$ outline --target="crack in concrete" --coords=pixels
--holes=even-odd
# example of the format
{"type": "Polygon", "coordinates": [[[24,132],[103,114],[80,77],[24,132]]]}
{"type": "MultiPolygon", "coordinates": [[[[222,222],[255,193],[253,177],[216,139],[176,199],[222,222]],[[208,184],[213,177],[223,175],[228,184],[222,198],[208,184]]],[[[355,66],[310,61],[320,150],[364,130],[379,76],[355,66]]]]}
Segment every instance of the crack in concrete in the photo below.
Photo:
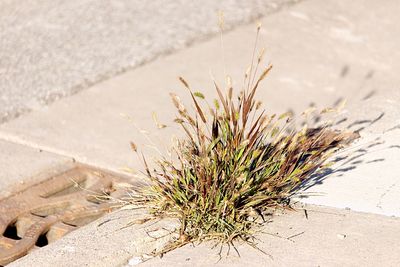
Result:
{"type": "Polygon", "coordinates": [[[398,184],[396,183],[398,182],[394,183],[390,186],[380,195],[379,200],[376,206],[378,208],[383,209],[382,206],[382,201],[383,199],[393,188],[394,187],[398,184]]]}

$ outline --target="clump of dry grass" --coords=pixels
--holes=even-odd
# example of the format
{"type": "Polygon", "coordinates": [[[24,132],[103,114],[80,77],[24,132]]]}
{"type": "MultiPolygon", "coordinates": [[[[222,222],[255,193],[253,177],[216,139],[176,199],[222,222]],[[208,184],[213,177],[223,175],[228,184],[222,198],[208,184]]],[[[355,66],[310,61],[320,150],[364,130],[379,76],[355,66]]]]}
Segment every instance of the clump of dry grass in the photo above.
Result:
{"type": "Polygon", "coordinates": [[[245,88],[236,96],[228,78],[226,92],[214,81],[215,88],[218,98],[210,104],[202,93],[193,91],[187,81],[180,77],[180,81],[187,90],[193,101],[194,109],[191,113],[174,93],[170,95],[178,114],[175,121],[185,133],[185,137],[178,140],[174,150],[177,160],[159,159],[156,169],[151,170],[143,157],[146,168],[146,174],[152,184],[136,192],[130,200],[131,204],[147,208],[154,217],[174,217],[180,220],[180,238],[165,248],[164,252],[194,241],[214,240],[230,243],[237,238],[250,242],[257,222],[255,218],[272,208],[286,206],[290,198],[299,186],[313,173],[323,168],[326,161],[333,153],[356,138],[355,134],[332,130],[328,124],[313,128],[304,127],[299,131],[289,130],[292,120],[290,112],[279,116],[266,114],[260,103],[254,99],[261,82],[271,70],[271,66],[266,67],[256,79],[256,73],[262,58],[262,54],[256,61],[256,65],[250,69],[245,76],[245,88]]]}

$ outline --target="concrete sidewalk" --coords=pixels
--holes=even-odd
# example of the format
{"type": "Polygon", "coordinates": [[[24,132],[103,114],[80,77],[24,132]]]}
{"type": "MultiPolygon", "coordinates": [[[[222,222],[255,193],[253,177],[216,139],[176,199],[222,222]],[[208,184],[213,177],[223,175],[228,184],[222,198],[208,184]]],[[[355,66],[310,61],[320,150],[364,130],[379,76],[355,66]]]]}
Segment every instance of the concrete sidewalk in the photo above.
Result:
{"type": "MultiPolygon", "coordinates": [[[[315,193],[301,202],[332,207],[322,208],[315,221],[303,220],[296,230],[307,231],[295,245],[265,239],[267,252],[270,247],[275,260],[270,265],[297,265],[321,264],[325,266],[381,263],[394,266],[399,264],[399,253],[394,242],[398,239],[398,219],[385,216],[400,217],[400,164],[400,119],[400,79],[396,71],[400,66],[400,52],[394,49],[400,45],[399,17],[400,7],[395,0],[382,4],[372,0],[344,1],[325,1],[309,0],[262,19],[261,43],[266,45],[268,59],[275,65],[272,73],[257,94],[269,112],[281,112],[291,109],[298,113],[313,102],[320,107],[332,106],[338,99],[347,98],[349,103],[338,126],[360,131],[361,139],[352,146],[353,155],[337,164],[330,175],[315,179],[307,192],[315,193]],[[335,219],[329,215],[333,208],[349,208],[352,212],[333,209],[333,213],[345,214],[346,219],[335,219]],[[381,215],[363,214],[356,211],[381,215]]],[[[0,126],[0,139],[6,142],[5,151],[13,151],[12,146],[25,147],[33,153],[40,151],[56,162],[70,159],[118,172],[127,167],[138,169],[142,167],[130,149],[129,142],[134,140],[148,155],[158,154],[144,145],[149,143],[146,136],[151,137],[156,145],[161,147],[170,143],[169,137],[176,133],[177,128],[171,127],[157,131],[151,116],[152,112],[157,111],[160,122],[170,125],[174,114],[174,108],[170,103],[168,93],[175,90],[185,100],[190,100],[177,81],[176,76],[183,76],[195,88],[210,96],[215,95],[209,73],[210,68],[219,81],[223,80],[224,69],[221,59],[219,38],[215,38],[150,63],[96,85],[78,94],[0,126]],[[150,133],[143,137],[138,128],[146,130],[150,133]]],[[[128,257],[141,256],[133,244],[119,259],[116,251],[125,250],[131,240],[126,236],[97,235],[96,222],[14,263],[27,266],[31,263],[52,264],[49,259],[63,265],[62,259],[70,266],[72,261],[89,266],[113,266],[127,263],[128,257]],[[58,253],[68,246],[75,246],[75,250],[58,253]],[[109,240],[110,246],[99,245],[99,240],[109,240]],[[87,258],[89,254],[96,257],[87,258]]],[[[234,78],[234,85],[240,86],[244,71],[250,60],[255,31],[255,25],[247,25],[228,33],[224,36],[226,72],[234,78]]],[[[160,260],[150,261],[145,264],[183,264],[198,265],[211,264],[212,258],[205,262],[200,258],[189,256],[190,260],[186,263],[185,252],[208,257],[202,248],[183,248],[160,260]]],[[[286,237],[292,234],[285,226],[301,222],[294,212],[278,218],[275,227],[286,237]]],[[[256,256],[248,249],[241,259],[220,262],[223,264],[253,264],[269,262],[256,256]]],[[[15,183],[22,181],[21,177],[10,172],[8,177],[15,177],[15,183]]],[[[23,168],[29,168],[37,162],[30,162],[23,168]]]]}
{"type": "MultiPolygon", "coordinates": [[[[325,266],[398,266],[400,262],[400,248],[397,244],[400,237],[400,219],[383,216],[315,206],[306,206],[308,219],[302,210],[276,215],[271,222],[261,229],[264,233],[257,234],[259,248],[263,250],[267,255],[245,244],[236,243],[240,258],[232,247],[228,255],[228,246],[223,247],[220,261],[218,254],[220,247],[212,248],[212,243],[189,245],[168,253],[162,258],[151,259],[137,266],[325,266]]],[[[98,267],[109,266],[134,266],[141,261],[142,255],[151,253],[152,249],[163,247],[167,239],[156,240],[152,237],[161,237],[176,224],[172,221],[166,221],[156,224],[150,222],[146,224],[123,228],[138,215],[131,211],[116,212],[89,225],[73,232],[53,244],[33,252],[8,266],[39,266],[43,267],[60,266],[94,266],[98,267]],[[145,234],[146,230],[150,235],[145,234]]]]}
{"type": "Polygon", "coordinates": [[[223,248],[220,259],[218,254],[220,247],[212,249],[212,244],[189,245],[166,254],[163,258],[152,259],[138,266],[239,266],[381,266],[398,266],[400,262],[400,248],[397,244],[399,237],[400,219],[353,212],[341,210],[308,206],[308,219],[306,219],[302,210],[276,216],[272,223],[268,224],[263,230],[267,234],[259,234],[257,242],[260,249],[264,251],[267,255],[245,244],[236,244],[240,257],[231,247],[229,254],[227,245],[223,248]]]}

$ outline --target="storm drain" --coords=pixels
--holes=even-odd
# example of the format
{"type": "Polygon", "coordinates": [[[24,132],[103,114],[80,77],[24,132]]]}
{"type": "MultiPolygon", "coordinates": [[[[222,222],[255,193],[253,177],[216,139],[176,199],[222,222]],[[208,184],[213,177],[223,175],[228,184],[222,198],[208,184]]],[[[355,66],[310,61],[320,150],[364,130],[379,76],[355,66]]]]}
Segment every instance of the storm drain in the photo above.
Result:
{"type": "Polygon", "coordinates": [[[25,255],[30,251],[44,246],[62,237],[68,233],[100,217],[112,209],[112,204],[99,200],[98,195],[109,195],[116,197],[123,195],[123,190],[116,190],[115,185],[122,180],[111,174],[85,166],[76,166],[71,169],[58,174],[42,182],[0,201],[0,266],[3,266],[25,255]]]}

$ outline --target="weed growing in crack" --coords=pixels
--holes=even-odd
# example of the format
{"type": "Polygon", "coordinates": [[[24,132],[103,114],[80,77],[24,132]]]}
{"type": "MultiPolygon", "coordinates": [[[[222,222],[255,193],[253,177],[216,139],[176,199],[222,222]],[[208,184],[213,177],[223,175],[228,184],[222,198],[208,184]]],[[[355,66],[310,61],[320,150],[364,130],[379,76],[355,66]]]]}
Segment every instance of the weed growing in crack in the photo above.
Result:
{"type": "MultiPolygon", "coordinates": [[[[200,92],[193,91],[187,81],[183,77],[178,78],[190,95],[194,106],[193,110],[189,111],[177,95],[171,94],[172,101],[177,111],[177,116],[174,121],[179,125],[185,134],[184,138],[179,139],[173,149],[177,160],[158,159],[155,170],[149,167],[144,156],[145,172],[151,184],[130,195],[129,203],[134,206],[146,208],[154,218],[169,217],[180,219],[179,238],[166,246],[161,253],[166,252],[191,242],[210,240],[231,244],[234,239],[241,239],[256,248],[253,237],[259,223],[259,219],[266,212],[279,207],[289,207],[290,198],[295,194],[301,184],[314,173],[323,170],[329,157],[338,150],[357,138],[357,134],[333,130],[328,123],[311,129],[306,126],[299,130],[294,130],[292,126],[292,114],[288,112],[278,116],[274,114],[268,115],[262,107],[261,102],[255,100],[257,90],[273,66],[267,66],[258,77],[257,72],[262,60],[262,52],[246,73],[243,90],[236,95],[229,78],[224,91],[214,80],[214,85],[218,98],[211,102],[200,92]]],[[[132,143],[132,149],[137,151],[136,146],[132,143]]]]}

